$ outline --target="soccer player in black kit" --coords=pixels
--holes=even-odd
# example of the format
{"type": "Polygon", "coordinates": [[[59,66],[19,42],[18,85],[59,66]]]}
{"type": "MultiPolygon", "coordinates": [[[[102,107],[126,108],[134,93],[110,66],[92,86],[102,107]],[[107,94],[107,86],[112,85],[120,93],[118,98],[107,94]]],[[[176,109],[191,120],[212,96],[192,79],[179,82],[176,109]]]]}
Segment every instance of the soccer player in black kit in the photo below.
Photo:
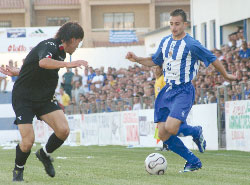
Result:
{"type": "Polygon", "coordinates": [[[58,72],[60,68],[69,67],[69,68],[85,66],[85,67],[89,64],[83,60],[79,60],[70,62],[63,62],[66,56],[66,53],[72,54],[76,49],[83,38],[84,34],[82,27],[77,23],[73,22],[69,22],[61,26],[55,37],[41,42],[37,46],[33,48],[27,56],[21,70],[16,69],[9,66],[5,68],[0,68],[0,72],[12,76],[18,76],[18,78],[14,85],[12,93],[12,104],[16,117],[15,124],[17,124],[21,137],[21,142],[16,147],[16,151],[15,166],[13,172],[13,181],[23,181],[23,176],[24,166],[30,154],[35,138],[32,123],[34,116],[48,124],[55,132],[49,137],[47,144],[36,152],[36,156],[44,165],[46,173],[51,177],[55,177],[55,172],[50,155],[53,152],[62,145],[68,136],[70,131],[65,115],[58,105],[54,102],[53,98],[58,82],[58,72]]]}

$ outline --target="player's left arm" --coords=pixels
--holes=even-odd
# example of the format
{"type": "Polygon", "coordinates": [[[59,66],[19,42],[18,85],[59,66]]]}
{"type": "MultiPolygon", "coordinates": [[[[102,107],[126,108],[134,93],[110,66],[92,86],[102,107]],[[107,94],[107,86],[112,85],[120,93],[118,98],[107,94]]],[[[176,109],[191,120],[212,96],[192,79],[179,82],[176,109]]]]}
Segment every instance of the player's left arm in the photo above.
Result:
{"type": "Polygon", "coordinates": [[[212,61],[212,64],[216,69],[217,70],[220,72],[223,77],[227,80],[232,81],[237,79],[237,77],[231,74],[228,74],[225,69],[221,62],[221,60],[220,62],[217,58],[213,63],[212,61]]]}
{"type": "Polygon", "coordinates": [[[232,75],[227,73],[224,67],[221,63],[213,53],[203,46],[197,41],[191,41],[191,44],[189,45],[191,52],[195,55],[196,55],[199,60],[203,61],[207,68],[211,63],[218,71],[219,71],[226,80],[230,80],[231,81],[236,80],[236,76],[232,75]]]}

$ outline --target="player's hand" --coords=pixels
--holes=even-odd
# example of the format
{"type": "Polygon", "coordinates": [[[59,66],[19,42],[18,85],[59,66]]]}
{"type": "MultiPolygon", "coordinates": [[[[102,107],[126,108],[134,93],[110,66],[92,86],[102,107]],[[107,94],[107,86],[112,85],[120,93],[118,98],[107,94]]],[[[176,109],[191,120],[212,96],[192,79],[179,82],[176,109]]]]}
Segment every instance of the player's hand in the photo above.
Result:
{"type": "Polygon", "coordinates": [[[77,67],[81,68],[82,66],[87,67],[88,67],[88,62],[83,60],[75,60],[77,61],[68,62],[66,67],[69,68],[73,68],[77,67]]]}
{"type": "Polygon", "coordinates": [[[20,71],[18,68],[12,67],[11,67],[7,65],[6,68],[2,67],[0,67],[0,72],[6,75],[11,76],[18,76],[20,71]]]}
{"type": "Polygon", "coordinates": [[[227,74],[224,78],[229,81],[233,81],[238,79],[237,78],[236,76],[231,74],[227,74]]]}
{"type": "Polygon", "coordinates": [[[125,58],[133,62],[137,62],[137,56],[132,52],[128,52],[125,58]]]}

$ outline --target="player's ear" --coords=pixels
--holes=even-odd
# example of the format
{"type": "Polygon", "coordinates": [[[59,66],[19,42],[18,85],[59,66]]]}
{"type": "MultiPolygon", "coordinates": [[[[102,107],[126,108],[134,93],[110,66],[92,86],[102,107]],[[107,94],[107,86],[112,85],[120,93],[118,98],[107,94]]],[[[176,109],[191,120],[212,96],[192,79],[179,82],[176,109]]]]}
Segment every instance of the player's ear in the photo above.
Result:
{"type": "Polygon", "coordinates": [[[184,26],[185,28],[188,27],[188,22],[184,22],[184,26]]]}

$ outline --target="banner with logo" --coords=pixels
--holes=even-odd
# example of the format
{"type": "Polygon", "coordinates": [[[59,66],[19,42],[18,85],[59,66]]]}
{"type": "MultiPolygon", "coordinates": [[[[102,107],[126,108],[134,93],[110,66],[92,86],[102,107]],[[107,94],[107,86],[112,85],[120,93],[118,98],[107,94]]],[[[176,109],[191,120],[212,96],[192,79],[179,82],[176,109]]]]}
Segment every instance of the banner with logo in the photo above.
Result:
{"type": "Polygon", "coordinates": [[[154,138],[156,125],[158,124],[154,123],[154,110],[150,109],[146,109],[148,110],[140,110],[138,111],[139,121],[139,133],[140,143],[138,143],[142,146],[151,147],[162,147],[162,142],[160,141],[157,145],[157,140],[154,138]]]}
{"type": "Polygon", "coordinates": [[[236,101],[226,102],[225,112],[226,122],[226,142],[227,150],[233,150],[250,151],[250,100],[245,100],[247,101],[236,101]]]}
{"type": "Polygon", "coordinates": [[[49,38],[53,38],[58,30],[60,28],[58,27],[26,27],[24,28],[0,28],[0,38],[1,42],[0,47],[0,52],[28,52],[40,42],[49,38]]]}
{"type": "Polygon", "coordinates": [[[109,34],[109,42],[114,43],[125,43],[138,42],[138,37],[137,39],[136,32],[133,30],[111,30],[109,34]]]}
{"type": "Polygon", "coordinates": [[[126,139],[126,145],[138,145],[139,143],[139,137],[138,122],[139,124],[138,115],[138,111],[123,111],[125,112],[121,112],[121,116],[122,124],[124,127],[124,131],[126,139]]]}

